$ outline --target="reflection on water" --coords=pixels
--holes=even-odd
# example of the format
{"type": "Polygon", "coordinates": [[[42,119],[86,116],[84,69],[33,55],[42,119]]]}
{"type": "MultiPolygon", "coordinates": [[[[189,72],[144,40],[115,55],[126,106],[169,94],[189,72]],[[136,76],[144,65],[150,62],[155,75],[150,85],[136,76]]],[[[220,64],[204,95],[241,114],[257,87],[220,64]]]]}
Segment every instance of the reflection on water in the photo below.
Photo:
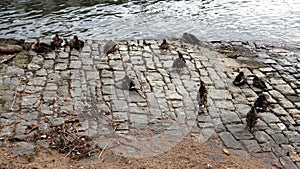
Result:
{"type": "Polygon", "coordinates": [[[300,1],[296,0],[197,0],[101,0],[86,0],[84,1],[76,0],[3,0],[0,3],[0,37],[24,38],[27,37],[48,37],[57,32],[66,37],[70,37],[75,34],[86,39],[136,39],[165,38],[180,37],[183,32],[190,32],[205,40],[236,40],[265,41],[271,43],[280,43],[299,47],[300,37],[300,1]]]}

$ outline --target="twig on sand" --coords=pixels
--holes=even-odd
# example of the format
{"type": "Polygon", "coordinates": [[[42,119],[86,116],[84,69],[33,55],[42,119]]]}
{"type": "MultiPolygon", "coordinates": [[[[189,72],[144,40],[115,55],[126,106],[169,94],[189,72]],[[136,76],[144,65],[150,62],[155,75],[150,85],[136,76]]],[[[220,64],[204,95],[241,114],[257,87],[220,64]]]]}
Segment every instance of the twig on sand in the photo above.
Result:
{"type": "Polygon", "coordinates": [[[100,153],[98,157],[98,159],[101,157],[103,153],[107,146],[106,144],[105,146],[100,153]]]}
{"type": "Polygon", "coordinates": [[[65,156],[65,158],[71,154],[77,147],[75,147],[69,151],[65,156]]]}

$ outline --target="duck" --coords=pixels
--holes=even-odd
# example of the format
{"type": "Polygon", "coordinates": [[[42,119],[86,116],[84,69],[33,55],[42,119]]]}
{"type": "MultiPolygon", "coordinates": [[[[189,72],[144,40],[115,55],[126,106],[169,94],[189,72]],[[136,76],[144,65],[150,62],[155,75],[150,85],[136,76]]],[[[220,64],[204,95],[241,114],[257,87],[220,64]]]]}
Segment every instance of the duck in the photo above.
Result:
{"type": "Polygon", "coordinates": [[[198,105],[199,103],[199,108],[202,108],[207,107],[207,96],[208,94],[207,89],[203,81],[201,79],[200,81],[200,85],[197,97],[198,105]]]}
{"type": "Polygon", "coordinates": [[[250,131],[252,131],[256,124],[258,120],[258,114],[256,110],[255,106],[252,106],[250,111],[247,113],[246,117],[247,127],[248,127],[250,131]]]}
{"type": "Polygon", "coordinates": [[[57,32],[52,38],[51,45],[53,49],[53,51],[54,49],[56,53],[57,52],[59,48],[63,46],[63,43],[64,41],[58,34],[57,32]]]}
{"type": "Polygon", "coordinates": [[[151,46],[151,43],[146,42],[146,40],[143,40],[143,46],[151,46]]]}
{"type": "Polygon", "coordinates": [[[253,84],[253,86],[259,88],[263,90],[266,90],[267,88],[267,87],[264,81],[256,76],[257,75],[254,75],[253,84]]]}
{"type": "Polygon", "coordinates": [[[130,91],[136,91],[136,87],[132,79],[127,75],[124,77],[124,88],[130,91]]]}
{"type": "Polygon", "coordinates": [[[38,38],[33,46],[33,50],[38,53],[48,53],[52,51],[52,49],[51,45],[41,42],[40,41],[38,38]]]}
{"type": "Polygon", "coordinates": [[[245,84],[246,82],[246,78],[243,71],[239,72],[239,73],[235,78],[233,82],[234,85],[237,86],[241,86],[245,84]]]}
{"type": "Polygon", "coordinates": [[[259,96],[254,103],[254,107],[255,107],[257,111],[266,111],[268,104],[268,102],[266,96],[263,94],[259,95],[259,96]]]}
{"type": "Polygon", "coordinates": [[[113,53],[118,50],[118,44],[114,41],[110,40],[112,41],[109,41],[105,44],[103,52],[104,53],[107,55],[113,53]]]}
{"type": "Polygon", "coordinates": [[[179,51],[177,51],[178,55],[178,58],[174,60],[172,68],[173,66],[173,68],[177,68],[181,69],[185,67],[186,65],[186,61],[183,56],[183,54],[179,51]]]}
{"type": "Polygon", "coordinates": [[[159,47],[160,49],[164,50],[168,50],[169,49],[169,45],[167,41],[165,40],[167,39],[163,39],[163,41],[159,47]]]}
{"type": "Polygon", "coordinates": [[[77,35],[76,35],[72,38],[74,39],[71,39],[69,43],[70,49],[70,54],[73,49],[80,50],[84,47],[84,41],[79,39],[77,35]]]}

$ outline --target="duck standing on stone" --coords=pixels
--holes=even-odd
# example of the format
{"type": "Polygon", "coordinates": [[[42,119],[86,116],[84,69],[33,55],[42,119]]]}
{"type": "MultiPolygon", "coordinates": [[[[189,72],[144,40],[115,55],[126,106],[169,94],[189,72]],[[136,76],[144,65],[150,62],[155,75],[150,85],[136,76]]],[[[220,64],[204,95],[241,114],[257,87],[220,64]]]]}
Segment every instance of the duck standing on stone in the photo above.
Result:
{"type": "Polygon", "coordinates": [[[177,51],[178,55],[179,58],[175,59],[173,63],[173,66],[171,67],[181,69],[185,67],[186,65],[186,61],[183,56],[183,54],[179,51],[177,51]]]}
{"type": "Polygon", "coordinates": [[[258,111],[266,111],[268,104],[268,102],[266,96],[263,94],[261,94],[256,100],[254,104],[255,109],[258,111]]]}
{"type": "Polygon", "coordinates": [[[239,73],[235,78],[233,82],[234,85],[236,86],[240,86],[245,84],[246,82],[246,78],[244,74],[245,73],[241,71],[240,73],[239,71],[239,73]]]}
{"type": "Polygon", "coordinates": [[[73,49],[80,50],[84,47],[84,41],[79,39],[76,35],[72,38],[74,39],[71,39],[69,43],[70,49],[69,56],[71,53],[71,52],[73,49]]]}
{"type": "Polygon", "coordinates": [[[205,85],[203,81],[201,79],[200,82],[200,87],[198,92],[197,99],[199,106],[199,108],[202,108],[207,107],[207,97],[208,93],[205,85]]]}
{"type": "Polygon", "coordinates": [[[264,81],[256,76],[254,76],[253,82],[253,86],[259,88],[263,90],[267,90],[267,87],[264,81]]]}
{"type": "Polygon", "coordinates": [[[59,36],[57,33],[52,37],[51,45],[54,51],[57,52],[60,47],[62,47],[63,42],[64,40],[60,37],[59,36]]]}
{"type": "Polygon", "coordinates": [[[33,46],[33,50],[38,53],[47,53],[52,51],[52,49],[51,45],[50,45],[39,41],[41,40],[37,39],[35,44],[33,46]]]}
{"type": "Polygon", "coordinates": [[[168,50],[169,49],[169,45],[167,41],[165,40],[167,39],[163,39],[163,41],[159,47],[160,49],[164,50],[168,50]]]}
{"type": "Polygon", "coordinates": [[[258,120],[258,114],[254,106],[252,106],[250,111],[247,113],[246,117],[247,127],[248,127],[251,132],[252,130],[256,124],[258,120]]]}

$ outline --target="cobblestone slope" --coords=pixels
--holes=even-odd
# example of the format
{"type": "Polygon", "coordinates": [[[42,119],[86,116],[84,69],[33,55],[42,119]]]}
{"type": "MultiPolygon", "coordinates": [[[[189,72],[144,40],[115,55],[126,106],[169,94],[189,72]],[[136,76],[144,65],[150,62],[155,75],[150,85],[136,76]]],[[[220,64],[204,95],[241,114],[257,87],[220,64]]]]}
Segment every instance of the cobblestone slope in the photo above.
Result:
{"type": "MultiPolygon", "coordinates": [[[[178,40],[170,41],[171,51],[161,51],[158,46],[162,41],[148,40],[151,45],[143,45],[136,41],[119,41],[119,50],[107,56],[102,53],[105,41],[89,41],[80,53],[74,51],[70,57],[67,52],[51,53],[42,55],[31,52],[26,64],[21,64],[16,60],[10,63],[1,65],[0,90],[0,139],[8,138],[21,141],[41,131],[47,132],[50,127],[68,123],[75,118],[80,119],[75,127],[79,134],[88,136],[93,139],[94,146],[111,149],[116,153],[131,157],[149,157],[166,151],[174,146],[190,133],[198,137],[200,142],[209,142],[227,148],[231,151],[247,150],[251,155],[277,167],[292,168],[299,168],[300,138],[300,84],[299,80],[300,76],[299,54],[280,48],[260,46],[258,44],[228,43],[227,45],[242,47],[252,52],[237,54],[238,60],[226,56],[206,47],[189,45],[178,40]],[[258,123],[255,127],[253,132],[249,132],[246,126],[245,118],[251,106],[260,93],[264,93],[271,104],[266,112],[260,112],[258,123]],[[208,89],[208,110],[200,111],[196,100],[200,79],[205,83],[208,89]],[[241,69],[250,78],[245,86],[239,87],[233,86],[232,81],[241,69]],[[254,87],[250,77],[254,74],[265,79],[268,89],[264,91],[254,87]],[[179,69],[173,67],[174,60],[178,58],[177,51],[181,51],[186,61],[186,67],[179,69]],[[138,91],[130,91],[126,89],[126,75],[132,79],[138,91]]],[[[34,147],[35,143],[21,142],[20,147],[34,147]]],[[[214,47],[219,48],[223,43],[214,43],[214,47]]]]}

